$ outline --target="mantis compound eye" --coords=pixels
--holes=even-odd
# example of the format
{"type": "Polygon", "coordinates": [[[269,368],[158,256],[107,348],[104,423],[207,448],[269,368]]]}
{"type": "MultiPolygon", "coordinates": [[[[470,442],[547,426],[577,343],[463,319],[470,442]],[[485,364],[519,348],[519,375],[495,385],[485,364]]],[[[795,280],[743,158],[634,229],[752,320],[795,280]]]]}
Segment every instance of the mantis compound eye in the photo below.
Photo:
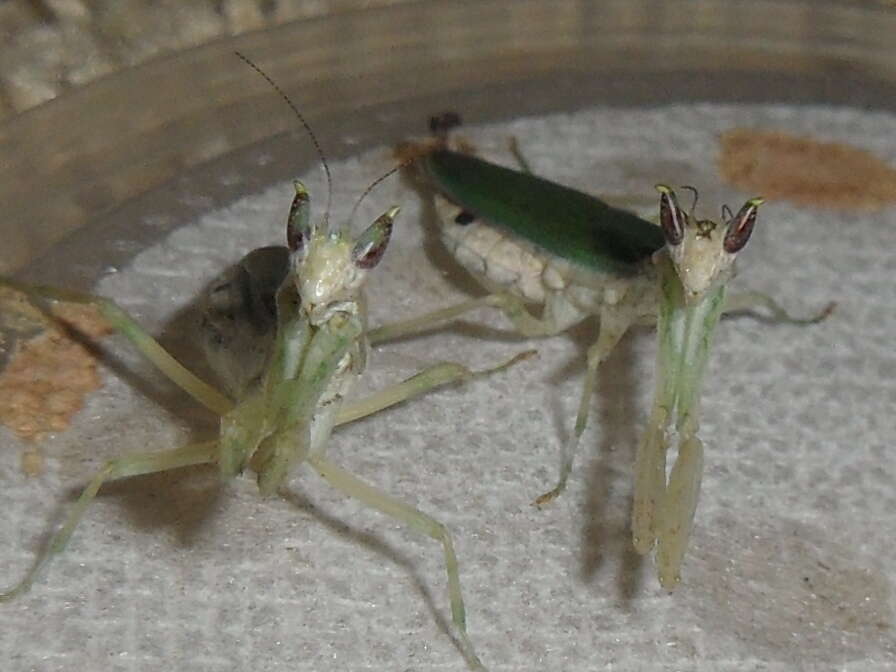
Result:
{"type": "Polygon", "coordinates": [[[687,220],[687,216],[680,208],[673,190],[665,185],[660,184],[655,187],[661,193],[660,208],[660,224],[667,243],[672,246],[676,246],[680,244],[684,236],[684,230],[687,220]]]}
{"type": "Polygon", "coordinates": [[[389,211],[380,216],[371,226],[360,235],[352,251],[352,259],[356,267],[367,270],[377,265],[383,256],[391,235],[394,219],[399,211],[399,207],[392,207],[389,211]]]}
{"type": "Polygon", "coordinates": [[[723,243],[724,250],[730,254],[734,254],[740,251],[747,243],[752,233],[755,223],[758,210],[758,206],[764,202],[764,198],[758,197],[748,201],[735,216],[728,222],[728,226],[723,243]]]}
{"type": "Polygon", "coordinates": [[[305,187],[299,180],[294,181],[295,195],[290,208],[287,223],[287,243],[289,250],[293,253],[303,254],[308,240],[311,236],[310,207],[310,197],[305,187]]]}

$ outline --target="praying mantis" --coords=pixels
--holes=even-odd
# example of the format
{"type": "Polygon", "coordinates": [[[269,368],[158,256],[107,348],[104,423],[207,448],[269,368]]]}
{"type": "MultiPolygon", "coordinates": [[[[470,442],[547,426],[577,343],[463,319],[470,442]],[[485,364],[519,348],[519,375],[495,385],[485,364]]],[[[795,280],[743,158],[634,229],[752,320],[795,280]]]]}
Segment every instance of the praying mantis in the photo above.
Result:
{"type": "MultiPolygon", "coordinates": [[[[494,368],[476,372],[456,363],[440,363],[359,401],[345,401],[366,367],[368,351],[366,307],[361,293],[368,273],[381,261],[389,243],[398,207],[391,207],[357,236],[329,224],[331,177],[318,141],[297,108],[272,80],[248,59],[237,54],[264,77],[285,100],[310,136],[325,169],[329,189],[327,210],[319,223],[312,219],[310,194],[298,180],[286,224],[286,246],[257,248],[214,281],[205,295],[201,339],[209,363],[224,384],[225,394],[187,370],[129,315],[108,299],[67,289],[24,285],[0,277],[0,284],[22,291],[34,300],[64,301],[96,306],[107,321],[168,378],[221,419],[218,438],[163,451],[129,454],[110,460],[95,475],[23,579],[0,594],[0,602],[9,601],[29,589],[52,558],[63,551],[102,485],[111,480],[166,471],[194,465],[216,465],[222,479],[231,479],[249,467],[257,474],[257,484],[263,497],[278,492],[293,467],[306,463],[335,489],[441,543],[448,582],[448,596],[461,651],[472,670],[485,670],[468,635],[457,559],[449,530],[434,518],[368,484],[330,460],[325,453],[334,427],[361,418],[434,388],[499,371],[533,354],[525,352],[494,368]]],[[[360,197],[366,196],[382,177],[360,197]]]]}
{"type": "Polygon", "coordinates": [[[413,163],[433,198],[441,237],[449,252],[490,294],[371,331],[371,341],[377,343],[422,331],[482,307],[498,308],[524,338],[556,335],[594,315],[600,322],[596,340],[587,350],[587,366],[572,435],[564,448],[557,485],[534,501],[540,507],[558,496],[567,486],[579,440],[587,425],[597,370],[631,325],[656,323],[659,337],[655,399],[647,427],[636,455],[632,535],[636,552],[646,555],[655,545],[658,582],[669,591],[681,581],[681,567],[693,524],[702,475],[703,449],[699,431],[699,392],[717,322],[723,312],[735,312],[761,306],[770,311],[775,322],[814,324],[830,314],[833,304],[807,319],[792,317],[770,297],[756,292],[726,296],[726,286],[734,271],[734,260],[750,239],[763,198],[750,198],[736,214],[723,208],[723,222],[696,218],[695,204],[688,213],[681,208],[673,188],[657,184],[660,197],[659,226],[594,197],[532,175],[520,152],[513,146],[524,171],[511,170],[476,157],[462,139],[452,144],[449,132],[461,122],[456,112],[431,118],[432,139],[400,145],[397,155],[413,163]],[[675,448],[678,455],[667,479],[666,455],[675,448]]]}

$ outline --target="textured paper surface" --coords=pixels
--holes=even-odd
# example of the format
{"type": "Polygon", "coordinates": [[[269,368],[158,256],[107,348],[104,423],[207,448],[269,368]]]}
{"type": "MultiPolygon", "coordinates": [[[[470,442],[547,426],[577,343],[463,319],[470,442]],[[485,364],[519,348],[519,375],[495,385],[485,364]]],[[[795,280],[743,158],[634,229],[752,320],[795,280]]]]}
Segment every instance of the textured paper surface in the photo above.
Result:
{"type": "MultiPolygon", "coordinates": [[[[703,489],[682,585],[671,597],[658,588],[651,561],[633,555],[628,526],[633,459],[653,391],[654,336],[647,328],[628,335],[601,371],[592,417],[565,497],[539,512],[529,502],[555,483],[560,440],[571,430],[592,323],[546,341],[525,341],[502,332],[502,318],[475,314],[464,325],[377,349],[360,392],[397,380],[434,361],[452,359],[480,368],[535,346],[542,357],[491,379],[436,393],[345,428],[334,434],[329,455],[354,473],[442,520],[455,535],[472,640],[493,670],[888,670],[896,668],[893,622],[896,524],[894,294],[896,207],[869,214],[847,214],[774,202],[764,206],[733,287],[768,291],[795,312],[809,313],[836,299],[839,308],[824,324],[800,328],[741,318],[722,321],[704,390],[702,434],[707,450],[703,489]]],[[[305,467],[289,480],[290,498],[261,500],[250,476],[220,486],[212,470],[182,471],[114,483],[104,489],[66,551],[27,595],[0,607],[0,644],[4,670],[465,670],[452,638],[440,546],[337,494],[305,467]]],[[[734,126],[766,127],[855,144],[896,165],[896,117],[822,108],[677,106],[650,110],[600,110],[465,131],[485,156],[507,162],[506,137],[516,133],[537,173],[594,193],[633,194],[651,202],[654,182],[697,185],[702,216],[716,217],[723,201],[737,208],[749,196],[723,186],[716,171],[717,135],[734,126]]],[[[5,585],[22,575],[46,535],[102,460],[133,450],[163,449],[215,431],[214,420],[152,373],[121,340],[111,340],[105,388],[90,399],[75,428],[47,441],[48,473],[30,480],[19,471],[20,445],[9,430],[0,430],[0,576],[5,585]]],[[[98,285],[98,291],[118,301],[192,363],[190,302],[215,274],[253,247],[280,241],[293,187],[286,182],[177,232],[98,285]]],[[[476,290],[424,231],[418,196],[393,178],[364,201],[354,226],[361,228],[393,202],[403,206],[391,249],[368,283],[371,322],[377,324],[453,303],[476,290]]],[[[332,168],[335,178],[333,221],[344,219],[362,188],[392,165],[386,149],[332,168]]],[[[305,178],[320,213],[326,193],[317,172],[305,178]]]]}

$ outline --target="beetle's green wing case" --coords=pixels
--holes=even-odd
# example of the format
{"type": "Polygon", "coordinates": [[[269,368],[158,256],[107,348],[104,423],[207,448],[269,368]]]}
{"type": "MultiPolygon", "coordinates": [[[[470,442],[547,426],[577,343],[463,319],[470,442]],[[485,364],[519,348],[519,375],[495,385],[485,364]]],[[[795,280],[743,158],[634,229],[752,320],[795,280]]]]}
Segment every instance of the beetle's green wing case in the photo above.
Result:
{"type": "Polygon", "coordinates": [[[425,169],[445,196],[476,216],[508,230],[553,254],[598,272],[625,274],[635,272],[637,264],[665,244],[659,227],[631,213],[611,206],[599,199],[541,178],[490,163],[476,157],[440,149],[425,158],[425,169]]]}

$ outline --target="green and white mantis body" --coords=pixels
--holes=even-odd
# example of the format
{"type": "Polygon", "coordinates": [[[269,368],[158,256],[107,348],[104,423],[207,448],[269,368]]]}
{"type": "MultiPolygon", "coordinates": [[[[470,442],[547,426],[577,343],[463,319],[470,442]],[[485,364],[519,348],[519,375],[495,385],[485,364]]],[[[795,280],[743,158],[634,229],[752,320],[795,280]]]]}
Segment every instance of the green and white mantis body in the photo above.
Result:
{"type": "Polygon", "coordinates": [[[599,318],[598,336],[587,352],[587,368],[572,437],[564,448],[559,481],[555,487],[535,500],[539,506],[553,499],[566,488],[578,442],[587,424],[597,369],[632,325],[657,323],[660,337],[656,401],[636,462],[633,525],[634,544],[639,553],[648,553],[656,541],[659,581],[670,590],[680,581],[680,568],[693,521],[702,470],[702,445],[697,437],[699,390],[716,324],[721,313],[763,305],[778,321],[802,324],[820,321],[831,308],[807,320],[792,318],[768,296],[752,293],[725,298],[725,287],[733,272],[734,259],[748,241],[762,199],[754,198],[720,224],[683,212],[671,188],[660,185],[660,226],[583,193],[523,172],[499,166],[449,147],[448,130],[460,120],[450,112],[430,122],[436,137],[428,142],[409,143],[398,150],[401,157],[414,157],[425,186],[431,190],[442,240],[455,259],[491,293],[486,296],[370,332],[374,343],[424,330],[486,305],[500,309],[523,337],[555,336],[591,316],[599,318]],[[667,482],[665,454],[673,444],[669,433],[677,432],[678,457],[667,482]]]}
{"type": "MultiPolygon", "coordinates": [[[[213,282],[206,296],[201,333],[208,360],[228,389],[225,395],[183,367],[125,312],[105,298],[63,289],[27,286],[0,278],[0,283],[21,290],[35,299],[68,301],[96,305],[107,320],[172,381],[220,418],[219,438],[164,451],[125,455],[107,462],[86,487],[41,555],[20,582],[0,594],[3,603],[28,590],[52,557],[62,552],[103,483],[115,479],[166,471],[192,465],[216,465],[222,478],[229,480],[250,466],[256,473],[261,495],[272,495],[282,487],[291,469],[304,462],[336,489],[438,541],[442,545],[452,614],[462,652],[472,669],[484,669],[468,636],[457,560],[449,530],[434,518],[366,483],[328,459],[327,448],[333,427],[364,417],[433,388],[484,374],[453,363],[438,364],[360,401],[344,401],[367,364],[366,308],[361,290],[367,275],[381,260],[389,242],[397,207],[390,208],[357,237],[311,218],[309,192],[297,181],[287,223],[287,247],[257,248],[213,282]]],[[[525,353],[489,371],[497,371],[532,353],[525,353]]]]}

